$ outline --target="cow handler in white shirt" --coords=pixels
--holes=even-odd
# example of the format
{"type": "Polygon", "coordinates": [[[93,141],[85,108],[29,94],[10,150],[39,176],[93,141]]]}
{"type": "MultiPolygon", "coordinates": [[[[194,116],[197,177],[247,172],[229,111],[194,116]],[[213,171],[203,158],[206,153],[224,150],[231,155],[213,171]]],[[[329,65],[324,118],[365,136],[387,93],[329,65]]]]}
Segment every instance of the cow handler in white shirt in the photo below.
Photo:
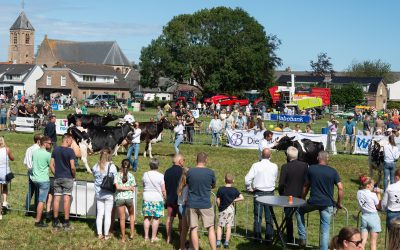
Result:
{"type": "Polygon", "coordinates": [[[265,238],[267,241],[272,239],[273,234],[274,230],[273,227],[273,223],[270,211],[268,206],[263,204],[256,201],[256,197],[270,195],[274,195],[275,183],[277,178],[278,170],[278,166],[274,163],[270,162],[272,152],[269,148],[265,148],[262,152],[262,160],[253,164],[249,171],[245,177],[245,181],[246,189],[254,194],[254,236],[257,240],[261,240],[261,232],[262,214],[264,209],[266,221],[266,234],[265,238]]]}
{"type": "Polygon", "coordinates": [[[273,132],[269,130],[267,130],[263,133],[263,137],[264,137],[260,142],[258,146],[259,154],[259,160],[262,160],[262,153],[265,148],[271,149],[278,144],[279,140],[279,138],[277,141],[273,142],[272,140],[273,136],[273,132]]]}
{"type": "Polygon", "coordinates": [[[179,154],[179,146],[183,140],[184,128],[183,124],[182,123],[182,119],[183,118],[179,117],[177,119],[177,124],[175,128],[174,127],[175,136],[175,140],[174,145],[175,153],[178,154],[179,154]]]}
{"type": "Polygon", "coordinates": [[[131,144],[128,150],[127,154],[127,158],[132,166],[134,172],[136,172],[138,167],[138,159],[140,148],[140,142],[141,132],[142,132],[139,126],[139,122],[135,122],[133,126],[134,128],[134,132],[130,135],[131,139],[131,144]],[[134,158],[132,161],[132,154],[134,154],[134,158]]]}
{"type": "Polygon", "coordinates": [[[387,219],[386,224],[389,230],[390,230],[390,223],[392,219],[400,217],[400,168],[395,171],[394,177],[395,183],[389,185],[385,191],[381,204],[383,210],[387,212],[387,219]]]}

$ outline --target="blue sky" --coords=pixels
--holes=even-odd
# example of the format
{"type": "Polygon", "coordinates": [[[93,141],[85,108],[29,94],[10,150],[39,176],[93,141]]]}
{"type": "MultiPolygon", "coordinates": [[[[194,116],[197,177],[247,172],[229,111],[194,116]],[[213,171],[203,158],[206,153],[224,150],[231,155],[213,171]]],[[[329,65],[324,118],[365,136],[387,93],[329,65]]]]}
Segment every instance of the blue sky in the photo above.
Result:
{"type": "MultiPolygon", "coordinates": [[[[84,41],[116,40],[129,59],[138,62],[141,48],[148,45],[151,40],[156,38],[161,34],[163,26],[175,15],[192,13],[204,8],[210,8],[218,6],[239,7],[246,11],[264,26],[266,33],[276,35],[283,42],[276,54],[283,59],[283,69],[289,66],[294,70],[310,70],[309,61],[315,60],[318,53],[325,52],[332,58],[332,62],[336,71],[344,70],[353,62],[379,59],[391,64],[393,71],[400,71],[400,33],[398,29],[399,20],[400,1],[346,0],[235,0],[228,1],[207,0],[147,0],[143,1],[125,0],[112,1],[108,0],[25,0],[25,12],[36,30],[35,37],[35,46],[39,45],[46,33],[49,38],[84,41]]],[[[0,61],[6,61],[10,27],[21,11],[21,0],[0,0],[0,61]]]]}

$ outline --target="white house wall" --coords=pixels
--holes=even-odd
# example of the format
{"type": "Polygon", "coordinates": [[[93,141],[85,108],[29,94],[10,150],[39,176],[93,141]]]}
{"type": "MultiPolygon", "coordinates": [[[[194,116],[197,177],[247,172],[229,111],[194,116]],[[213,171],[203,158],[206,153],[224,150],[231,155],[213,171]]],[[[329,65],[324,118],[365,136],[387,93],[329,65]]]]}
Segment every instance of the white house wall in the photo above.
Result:
{"type": "Polygon", "coordinates": [[[159,98],[160,101],[171,101],[172,99],[172,94],[166,93],[145,93],[144,96],[144,101],[154,101],[156,96],[158,98],[159,98]]]}
{"type": "Polygon", "coordinates": [[[391,101],[400,101],[400,81],[398,81],[392,84],[387,84],[388,92],[388,99],[391,101]]]}
{"type": "MultiPolygon", "coordinates": [[[[91,75],[96,77],[96,81],[93,81],[93,82],[105,84],[107,83],[111,84],[114,84],[114,76],[105,76],[91,75]],[[107,77],[109,78],[109,81],[107,82],[107,77]]],[[[75,72],[71,72],[74,78],[75,78],[77,82],[86,82],[83,79],[83,75],[76,74],[75,72]]]]}
{"type": "MultiPolygon", "coordinates": [[[[33,70],[30,73],[24,83],[23,90],[25,90],[25,94],[29,96],[35,94],[36,96],[37,90],[36,85],[36,81],[42,77],[44,73],[40,66],[35,66],[33,70]]],[[[14,87],[14,92],[15,90],[18,87],[14,87]]]]}

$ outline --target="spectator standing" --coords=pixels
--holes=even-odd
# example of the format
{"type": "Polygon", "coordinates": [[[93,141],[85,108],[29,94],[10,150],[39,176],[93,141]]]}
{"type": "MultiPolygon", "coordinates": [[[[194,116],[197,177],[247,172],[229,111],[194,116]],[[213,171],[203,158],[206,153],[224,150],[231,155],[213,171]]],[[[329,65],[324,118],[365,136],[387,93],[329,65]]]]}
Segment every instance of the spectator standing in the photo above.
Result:
{"type": "Polygon", "coordinates": [[[100,154],[100,158],[99,162],[94,165],[92,169],[94,180],[94,185],[96,197],[96,205],[97,209],[96,222],[97,234],[99,239],[107,240],[110,238],[109,233],[111,222],[111,218],[114,202],[114,193],[108,190],[102,189],[101,186],[105,176],[117,176],[117,171],[116,167],[112,162],[112,151],[108,148],[101,150],[100,154]],[[104,225],[104,234],[103,231],[103,223],[104,225]]]}
{"type": "Polygon", "coordinates": [[[194,127],[195,119],[193,115],[190,110],[186,112],[188,113],[187,114],[185,123],[185,127],[187,139],[188,143],[193,144],[194,136],[194,127]]]}
{"type": "Polygon", "coordinates": [[[177,191],[178,197],[178,201],[179,213],[182,219],[181,221],[180,236],[180,249],[186,249],[185,245],[187,237],[188,232],[189,230],[188,219],[186,215],[186,209],[188,197],[188,193],[187,176],[188,168],[184,167],[183,166],[183,171],[181,177],[177,191]]]}
{"type": "Polygon", "coordinates": [[[86,115],[88,113],[86,103],[85,101],[81,107],[81,111],[83,115],[86,115]]]}
{"type": "Polygon", "coordinates": [[[218,113],[219,115],[221,108],[221,104],[218,102],[215,107],[216,107],[216,111],[215,109],[216,113],[218,113]]]}
{"type": "Polygon", "coordinates": [[[363,250],[364,248],[362,245],[362,240],[360,231],[355,228],[345,227],[340,230],[339,234],[333,237],[330,244],[330,249],[341,250],[363,250]]]}
{"type": "Polygon", "coordinates": [[[354,121],[352,116],[348,116],[347,120],[343,126],[341,134],[346,136],[346,139],[344,147],[344,151],[349,153],[352,152],[354,137],[355,139],[356,128],[355,130],[356,125],[354,121]],[[350,146],[348,149],[348,145],[350,144],[350,146]]]}
{"type": "MultiPolygon", "coordinates": [[[[298,197],[296,198],[301,198],[306,174],[308,168],[308,164],[304,162],[298,160],[298,151],[294,146],[289,146],[286,153],[287,157],[287,163],[282,166],[280,174],[279,182],[279,186],[278,190],[280,195],[298,197]]],[[[292,218],[288,218],[288,217],[293,210],[293,208],[284,208],[284,212],[287,218],[286,223],[287,227],[287,242],[294,242],[293,233],[293,223],[292,218]]]]}
{"type": "Polygon", "coordinates": [[[129,213],[130,225],[130,239],[133,239],[134,235],[134,196],[135,188],[136,184],[134,176],[128,172],[130,165],[129,160],[125,159],[121,163],[121,167],[120,171],[116,174],[114,179],[114,183],[116,187],[115,204],[117,208],[120,221],[121,241],[124,242],[126,241],[125,232],[125,224],[126,222],[125,215],[127,209],[129,213]]]}
{"type": "Polygon", "coordinates": [[[396,169],[394,179],[395,183],[388,185],[387,189],[385,190],[383,198],[381,204],[383,212],[385,210],[387,214],[386,219],[387,217],[386,224],[390,231],[390,222],[395,218],[400,217],[400,169],[396,169]]]}
{"type": "MultiPolygon", "coordinates": [[[[6,146],[5,142],[4,137],[0,137],[0,186],[1,184],[0,189],[2,192],[2,203],[2,207],[6,209],[8,209],[9,208],[7,200],[8,192],[8,183],[11,182],[6,180],[6,175],[11,172],[10,166],[9,164],[9,160],[14,161],[14,157],[10,149],[6,146]]],[[[2,219],[1,214],[1,208],[0,211],[0,219],[2,219]]]]}
{"type": "Polygon", "coordinates": [[[400,249],[400,219],[399,217],[392,220],[390,225],[391,229],[389,233],[389,244],[387,249],[390,250],[396,250],[400,249]]]}
{"type": "Polygon", "coordinates": [[[234,182],[234,176],[228,172],[225,176],[225,186],[219,188],[216,195],[217,199],[216,202],[218,207],[219,213],[218,217],[217,238],[216,245],[218,249],[221,245],[222,235],[223,231],[222,230],[225,226],[226,230],[226,236],[224,244],[225,249],[229,248],[229,242],[231,234],[231,228],[234,224],[234,219],[235,213],[234,202],[245,200],[243,196],[236,188],[232,186],[234,182]]]}
{"type": "Polygon", "coordinates": [[[254,193],[254,208],[253,212],[254,216],[254,236],[257,240],[261,240],[261,233],[262,215],[264,210],[265,215],[266,225],[266,232],[265,239],[269,241],[272,239],[274,229],[273,228],[273,223],[270,211],[269,206],[263,204],[257,201],[256,198],[262,196],[274,196],[275,182],[277,177],[278,171],[277,165],[271,162],[270,160],[272,153],[269,148],[264,148],[262,152],[262,160],[253,164],[245,177],[245,183],[247,191],[254,193]]]}
{"type": "Polygon", "coordinates": [[[390,184],[394,183],[394,173],[396,170],[396,163],[399,158],[400,154],[399,150],[395,142],[395,138],[394,135],[390,135],[389,138],[389,143],[387,144],[383,147],[384,155],[384,190],[386,190],[387,186],[390,184]]]}
{"type": "Polygon", "coordinates": [[[337,137],[338,121],[334,118],[332,118],[328,125],[328,128],[330,137],[330,150],[333,155],[337,155],[336,142],[337,137]]]}
{"type": "Polygon", "coordinates": [[[366,115],[363,122],[363,134],[366,135],[370,135],[371,133],[370,120],[370,116],[366,115]]]}
{"type": "Polygon", "coordinates": [[[320,226],[321,230],[320,235],[320,250],[327,250],[329,242],[330,223],[335,204],[333,196],[334,192],[334,185],[336,185],[338,190],[338,199],[336,205],[340,210],[343,197],[343,187],[338,172],[333,168],[327,165],[328,163],[328,153],[325,151],[320,151],[318,155],[318,164],[309,166],[306,176],[306,179],[303,190],[302,197],[304,200],[311,189],[310,197],[306,204],[298,209],[298,213],[296,214],[298,223],[298,231],[300,240],[299,245],[301,246],[305,246],[307,237],[306,235],[304,215],[314,210],[318,210],[320,214],[320,226]]]}
{"type": "Polygon", "coordinates": [[[176,154],[173,159],[173,165],[165,171],[164,175],[164,179],[167,199],[166,200],[166,205],[168,213],[166,224],[167,239],[167,243],[171,243],[172,228],[174,219],[178,214],[179,222],[179,232],[181,228],[181,222],[182,218],[179,212],[178,203],[178,194],[177,192],[180,180],[182,175],[184,163],[184,157],[180,154],[176,154]]]}
{"type": "Polygon", "coordinates": [[[183,140],[184,126],[183,126],[181,117],[178,117],[177,120],[177,124],[175,128],[174,127],[175,136],[175,140],[174,145],[175,153],[178,154],[179,154],[179,147],[183,140]]]}
{"type": "Polygon", "coordinates": [[[375,122],[375,131],[377,132],[379,130],[383,133],[385,130],[385,125],[383,120],[382,117],[378,116],[377,115],[375,122]]]}
{"type": "Polygon", "coordinates": [[[7,118],[7,109],[3,103],[1,103],[0,106],[0,130],[4,130],[6,128],[7,118]]]}
{"type": "Polygon", "coordinates": [[[24,164],[26,167],[28,171],[27,176],[28,174],[28,192],[26,196],[25,210],[27,211],[26,216],[30,210],[30,206],[32,197],[35,196],[34,202],[34,206],[36,209],[38,202],[38,196],[39,194],[32,180],[32,172],[33,164],[32,157],[34,152],[40,148],[41,148],[41,143],[40,141],[43,136],[42,134],[35,134],[33,140],[34,140],[34,144],[27,149],[25,155],[24,160],[24,164]]]}
{"type": "Polygon", "coordinates": [[[51,155],[50,151],[52,145],[51,138],[45,136],[40,138],[40,148],[33,152],[32,159],[33,164],[32,169],[32,180],[38,193],[38,202],[36,210],[36,214],[35,225],[37,227],[47,227],[48,225],[42,221],[42,217],[43,207],[47,200],[48,193],[50,188],[50,184],[49,171],[51,155]]]}
{"type": "Polygon", "coordinates": [[[214,226],[214,211],[210,201],[211,189],[215,188],[216,182],[214,171],[206,167],[207,161],[207,154],[203,152],[197,154],[197,166],[188,170],[187,177],[187,181],[189,192],[186,212],[189,219],[189,224],[191,240],[194,249],[197,250],[199,249],[198,229],[199,223],[198,223],[200,216],[203,222],[203,226],[207,229],[209,243],[212,250],[216,250],[216,240],[214,226]]]}
{"type": "Polygon", "coordinates": [[[20,104],[18,107],[18,117],[27,117],[28,115],[27,108],[26,110],[25,104],[21,103],[20,104]]]}
{"type": "Polygon", "coordinates": [[[379,188],[374,188],[374,181],[369,177],[361,176],[360,180],[362,189],[357,192],[357,197],[358,203],[362,213],[361,216],[361,227],[360,227],[362,234],[362,246],[365,247],[368,238],[368,234],[371,233],[370,246],[371,250],[377,250],[377,243],[378,235],[381,231],[381,223],[377,208],[380,209],[381,192],[379,188]]]}
{"type": "Polygon", "coordinates": [[[145,241],[149,240],[149,232],[151,220],[152,220],[152,229],[151,242],[156,242],[160,240],[157,238],[157,234],[159,223],[159,219],[164,216],[164,200],[166,196],[165,184],[164,179],[164,175],[157,171],[159,166],[159,162],[156,158],[152,158],[149,163],[150,167],[150,171],[144,173],[142,178],[143,182],[144,189],[143,194],[143,202],[142,211],[144,218],[144,223],[145,241]]]}
{"type": "Polygon", "coordinates": [[[44,130],[44,136],[47,136],[51,138],[53,145],[53,147],[56,146],[57,141],[56,126],[55,124],[56,120],[56,116],[54,115],[50,115],[49,117],[49,121],[46,126],[44,130]]]}
{"type": "Polygon", "coordinates": [[[295,124],[295,126],[293,132],[296,133],[302,133],[302,131],[299,124],[295,124]]]}
{"type": "Polygon", "coordinates": [[[210,121],[209,128],[212,134],[212,139],[211,146],[215,146],[218,147],[220,142],[220,134],[222,130],[222,122],[219,118],[219,115],[216,113],[214,113],[214,118],[210,121]]]}
{"type": "Polygon", "coordinates": [[[239,114],[235,122],[235,125],[236,129],[241,130],[248,128],[246,127],[247,121],[246,123],[246,118],[244,117],[242,112],[239,112],[239,114]]]}
{"type": "Polygon", "coordinates": [[[139,122],[135,122],[133,128],[134,126],[134,131],[131,135],[131,144],[129,147],[127,154],[127,158],[132,166],[134,172],[136,172],[138,167],[138,159],[140,148],[140,144],[141,130],[139,124],[139,122]],[[132,152],[134,154],[134,158],[132,161],[132,152]]]}
{"type": "Polygon", "coordinates": [[[310,124],[307,124],[306,126],[305,133],[314,134],[314,131],[312,129],[310,124]]]}
{"type": "Polygon", "coordinates": [[[56,146],[52,152],[50,164],[50,168],[55,177],[54,184],[54,192],[53,215],[54,215],[53,222],[53,227],[57,229],[63,227],[66,232],[72,229],[69,222],[70,208],[71,198],[74,180],[76,174],[75,163],[75,155],[74,151],[70,148],[73,140],[72,136],[69,134],[64,134],[62,138],[62,142],[61,146],[56,146]],[[59,213],[59,206],[62,195],[63,197],[64,212],[65,220],[62,225],[58,217],[59,213]]]}
{"type": "Polygon", "coordinates": [[[157,106],[157,109],[156,120],[159,121],[165,116],[163,111],[161,107],[162,106],[157,106]]]}
{"type": "Polygon", "coordinates": [[[18,110],[14,103],[12,103],[9,109],[8,114],[9,112],[9,117],[10,121],[11,131],[14,131],[15,133],[16,126],[15,121],[16,123],[16,119],[18,112],[18,110]]]}

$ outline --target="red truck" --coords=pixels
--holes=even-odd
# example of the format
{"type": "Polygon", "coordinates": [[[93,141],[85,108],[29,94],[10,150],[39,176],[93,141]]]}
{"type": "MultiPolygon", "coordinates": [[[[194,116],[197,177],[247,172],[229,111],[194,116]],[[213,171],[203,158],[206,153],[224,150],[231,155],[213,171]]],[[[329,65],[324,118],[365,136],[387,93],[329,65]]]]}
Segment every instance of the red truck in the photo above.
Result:
{"type": "Polygon", "coordinates": [[[220,103],[221,106],[232,106],[236,104],[238,104],[241,106],[245,106],[249,104],[249,100],[247,99],[240,99],[235,96],[231,96],[223,94],[218,94],[204,100],[205,103],[209,104],[213,103],[215,104],[220,103]]]}

